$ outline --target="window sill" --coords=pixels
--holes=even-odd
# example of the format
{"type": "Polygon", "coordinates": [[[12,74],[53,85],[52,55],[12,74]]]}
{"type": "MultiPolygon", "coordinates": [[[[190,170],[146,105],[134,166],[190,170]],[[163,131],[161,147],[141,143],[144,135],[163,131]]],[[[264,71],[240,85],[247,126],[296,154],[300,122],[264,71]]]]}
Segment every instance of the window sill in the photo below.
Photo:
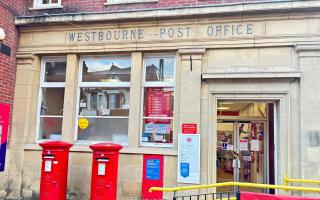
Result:
{"type": "Polygon", "coordinates": [[[158,0],[123,0],[125,1],[117,0],[111,0],[111,2],[108,2],[104,3],[104,6],[115,5],[130,4],[146,3],[156,3],[160,1],[158,0]]]}
{"type": "MultiPolygon", "coordinates": [[[[178,153],[176,149],[171,148],[167,148],[147,147],[140,147],[134,148],[124,147],[120,152],[120,154],[153,154],[162,155],[173,156],[177,156],[178,153]]],[[[87,152],[89,153],[93,151],[87,146],[89,145],[80,145],[76,144],[69,150],[72,152],[87,152]]],[[[43,149],[37,144],[27,144],[25,145],[24,146],[24,150],[29,151],[40,151],[43,149]]]]}
{"type": "Polygon", "coordinates": [[[29,8],[28,9],[32,11],[33,10],[42,10],[57,9],[61,9],[64,7],[62,6],[54,5],[52,6],[41,6],[29,8]]]}

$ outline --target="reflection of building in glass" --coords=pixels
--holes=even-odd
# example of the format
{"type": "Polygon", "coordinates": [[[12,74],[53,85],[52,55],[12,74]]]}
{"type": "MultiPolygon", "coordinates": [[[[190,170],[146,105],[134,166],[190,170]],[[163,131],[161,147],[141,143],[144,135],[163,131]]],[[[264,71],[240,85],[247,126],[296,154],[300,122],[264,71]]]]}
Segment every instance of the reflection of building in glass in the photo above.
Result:
{"type": "Polygon", "coordinates": [[[130,77],[131,67],[122,67],[116,65],[118,64],[112,63],[110,64],[111,66],[106,65],[105,68],[109,70],[91,71],[89,70],[93,67],[91,67],[87,65],[86,61],[84,61],[83,64],[83,79],[84,81],[93,82],[130,82],[130,77]]]}
{"type": "Polygon", "coordinates": [[[129,96],[130,94],[128,90],[124,89],[95,88],[82,88],[81,94],[80,105],[80,115],[87,116],[127,116],[129,113],[129,96]]]}
{"type": "Polygon", "coordinates": [[[66,63],[64,62],[46,62],[45,77],[45,81],[50,82],[64,82],[65,80],[66,67],[66,63]]]}

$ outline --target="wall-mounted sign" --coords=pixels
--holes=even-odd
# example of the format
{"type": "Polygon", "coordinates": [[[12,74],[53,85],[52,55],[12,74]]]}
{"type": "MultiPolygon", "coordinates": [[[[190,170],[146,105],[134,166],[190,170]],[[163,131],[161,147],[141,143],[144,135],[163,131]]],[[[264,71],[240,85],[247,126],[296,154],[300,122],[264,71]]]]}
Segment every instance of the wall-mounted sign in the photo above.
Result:
{"type": "Polygon", "coordinates": [[[200,182],[200,135],[198,134],[179,134],[178,137],[178,173],[177,178],[178,176],[178,182],[183,183],[190,183],[199,184],[200,182]]]}
{"type": "Polygon", "coordinates": [[[197,124],[189,123],[183,123],[182,126],[182,133],[185,134],[197,134],[197,124]]]}
{"type": "Polygon", "coordinates": [[[157,199],[163,199],[163,193],[161,192],[154,192],[150,193],[149,191],[150,187],[163,187],[163,156],[161,155],[144,155],[143,158],[143,168],[142,189],[142,199],[144,200],[157,199]]]}
{"type": "Polygon", "coordinates": [[[10,106],[5,104],[0,104],[0,172],[3,171],[4,171],[5,166],[6,148],[7,144],[8,132],[9,120],[10,106]]]}
{"type": "Polygon", "coordinates": [[[5,38],[5,33],[3,28],[0,28],[0,40],[4,40],[5,38]]]}

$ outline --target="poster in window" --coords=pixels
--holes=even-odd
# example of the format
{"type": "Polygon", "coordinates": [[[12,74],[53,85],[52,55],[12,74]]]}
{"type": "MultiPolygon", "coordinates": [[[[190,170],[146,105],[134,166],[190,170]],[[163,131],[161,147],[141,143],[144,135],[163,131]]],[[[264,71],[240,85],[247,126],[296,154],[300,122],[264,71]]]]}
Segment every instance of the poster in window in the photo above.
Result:
{"type": "MultiPolygon", "coordinates": [[[[145,117],[172,117],[172,99],[173,91],[165,90],[165,88],[146,88],[145,112],[145,117]]],[[[171,120],[158,120],[148,119],[147,123],[150,122],[156,123],[169,124],[171,120]]]]}

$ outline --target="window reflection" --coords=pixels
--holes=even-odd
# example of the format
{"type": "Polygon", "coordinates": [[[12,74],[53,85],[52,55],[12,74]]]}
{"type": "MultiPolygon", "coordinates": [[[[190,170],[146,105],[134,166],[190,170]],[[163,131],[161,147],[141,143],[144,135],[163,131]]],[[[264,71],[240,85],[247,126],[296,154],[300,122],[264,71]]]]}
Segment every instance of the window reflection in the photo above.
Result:
{"type": "Polygon", "coordinates": [[[45,74],[44,81],[47,82],[65,82],[66,68],[66,62],[59,62],[56,61],[52,62],[46,62],[45,65],[45,74]]]}
{"type": "Polygon", "coordinates": [[[84,116],[129,116],[130,92],[129,88],[93,88],[81,88],[79,111],[79,115],[84,116]]]}
{"type": "Polygon", "coordinates": [[[131,59],[129,58],[116,58],[118,59],[112,58],[88,58],[83,61],[83,74],[82,81],[87,82],[130,82],[131,64],[131,59]]]}
{"type": "Polygon", "coordinates": [[[173,82],[174,80],[174,62],[175,64],[174,58],[146,58],[146,76],[145,81],[154,81],[169,82],[173,82]]]}

